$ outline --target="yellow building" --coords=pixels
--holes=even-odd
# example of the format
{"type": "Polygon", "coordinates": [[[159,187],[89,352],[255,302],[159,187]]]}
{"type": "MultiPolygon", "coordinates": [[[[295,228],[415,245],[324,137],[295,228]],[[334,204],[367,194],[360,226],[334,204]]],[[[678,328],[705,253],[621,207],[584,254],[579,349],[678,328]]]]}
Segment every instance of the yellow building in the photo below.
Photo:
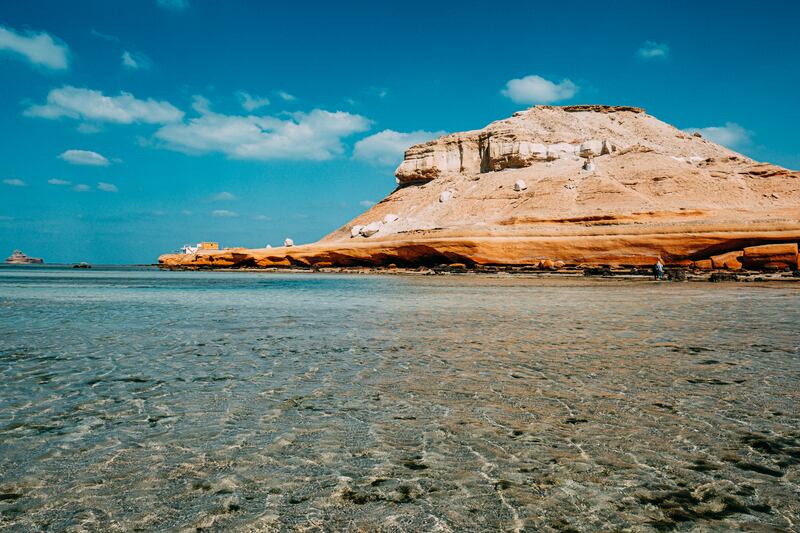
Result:
{"type": "Polygon", "coordinates": [[[215,242],[200,242],[197,246],[199,250],[219,250],[219,243],[215,242]]]}

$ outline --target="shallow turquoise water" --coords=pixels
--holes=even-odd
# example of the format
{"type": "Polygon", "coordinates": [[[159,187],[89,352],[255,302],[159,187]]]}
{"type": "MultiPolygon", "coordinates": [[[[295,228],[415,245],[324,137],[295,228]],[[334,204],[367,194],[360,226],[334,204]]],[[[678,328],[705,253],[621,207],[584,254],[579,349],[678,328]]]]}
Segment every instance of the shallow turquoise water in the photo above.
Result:
{"type": "Polygon", "coordinates": [[[208,528],[214,530],[607,530],[799,528],[800,488],[800,291],[793,284],[766,288],[731,285],[438,276],[428,277],[166,272],[122,269],[81,271],[35,268],[0,268],[0,528],[14,530],[151,530],[208,528]]]}

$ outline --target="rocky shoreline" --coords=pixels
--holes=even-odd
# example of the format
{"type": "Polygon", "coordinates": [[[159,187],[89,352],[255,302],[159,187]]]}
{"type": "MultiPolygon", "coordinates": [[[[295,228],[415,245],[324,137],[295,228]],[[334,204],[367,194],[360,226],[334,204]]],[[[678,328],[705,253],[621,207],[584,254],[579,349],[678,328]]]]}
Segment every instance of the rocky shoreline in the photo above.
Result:
{"type": "MultiPolygon", "coordinates": [[[[347,267],[319,266],[263,267],[234,267],[171,265],[159,264],[160,269],[170,271],[204,271],[303,274],[381,275],[400,276],[466,276],[545,279],[553,280],[564,279],[610,280],[619,281],[654,281],[652,272],[645,268],[614,268],[598,267],[580,268],[576,267],[547,269],[531,266],[470,266],[462,264],[443,264],[430,267],[425,266],[412,268],[393,266],[355,266],[347,267]]],[[[723,270],[706,270],[675,268],[666,268],[662,282],[778,282],[800,283],[800,270],[763,271],[757,270],[741,270],[737,271],[723,270]]]]}

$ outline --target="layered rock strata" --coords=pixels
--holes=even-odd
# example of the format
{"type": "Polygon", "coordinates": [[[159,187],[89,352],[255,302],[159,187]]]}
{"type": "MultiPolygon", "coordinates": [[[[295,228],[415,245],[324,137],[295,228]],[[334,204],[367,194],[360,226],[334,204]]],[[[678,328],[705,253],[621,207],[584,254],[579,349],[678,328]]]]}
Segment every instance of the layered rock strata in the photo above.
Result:
{"type": "Polygon", "coordinates": [[[396,172],[398,187],[388,197],[346,225],[313,244],[269,249],[227,250],[190,255],[170,254],[160,257],[161,264],[179,267],[230,266],[396,265],[407,266],[445,263],[521,265],[555,264],[597,266],[649,265],[659,257],[668,264],[704,268],[798,268],[797,244],[800,240],[800,173],[766,163],[759,163],[694,134],[686,133],[652,117],[639,108],[618,106],[537,106],[475,131],[452,134],[410,148],[396,172]]]}

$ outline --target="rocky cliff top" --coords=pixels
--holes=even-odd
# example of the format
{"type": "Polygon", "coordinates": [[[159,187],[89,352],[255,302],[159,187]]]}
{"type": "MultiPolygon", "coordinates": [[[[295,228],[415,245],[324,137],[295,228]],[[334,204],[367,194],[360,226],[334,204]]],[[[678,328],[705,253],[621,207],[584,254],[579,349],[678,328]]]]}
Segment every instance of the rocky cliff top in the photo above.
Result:
{"type": "Polygon", "coordinates": [[[640,108],[624,106],[577,105],[573,106],[538,106],[516,113],[512,117],[494,122],[479,130],[450,134],[428,142],[410,147],[396,172],[397,182],[402,185],[433,180],[439,176],[458,173],[470,174],[533,166],[539,163],[579,157],[587,158],[632,150],[645,150],[673,157],[697,161],[713,157],[743,156],[699,137],[679,130],[647,114],[640,108]]]}

